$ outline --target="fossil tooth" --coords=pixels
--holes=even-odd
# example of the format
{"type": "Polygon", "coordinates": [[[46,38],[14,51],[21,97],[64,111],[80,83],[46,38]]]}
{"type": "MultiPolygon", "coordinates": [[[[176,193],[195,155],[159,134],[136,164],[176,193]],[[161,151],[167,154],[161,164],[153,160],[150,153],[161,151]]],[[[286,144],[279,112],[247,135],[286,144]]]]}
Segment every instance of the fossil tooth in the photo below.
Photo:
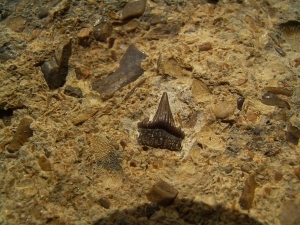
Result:
{"type": "Polygon", "coordinates": [[[138,143],[149,146],[157,148],[163,148],[175,151],[181,150],[181,142],[185,136],[183,132],[180,127],[176,127],[174,119],[169,105],[168,96],[166,92],[164,92],[159,104],[157,111],[152,121],[149,121],[149,118],[145,118],[143,121],[138,123],[138,129],[140,134],[138,138],[138,143]]]}

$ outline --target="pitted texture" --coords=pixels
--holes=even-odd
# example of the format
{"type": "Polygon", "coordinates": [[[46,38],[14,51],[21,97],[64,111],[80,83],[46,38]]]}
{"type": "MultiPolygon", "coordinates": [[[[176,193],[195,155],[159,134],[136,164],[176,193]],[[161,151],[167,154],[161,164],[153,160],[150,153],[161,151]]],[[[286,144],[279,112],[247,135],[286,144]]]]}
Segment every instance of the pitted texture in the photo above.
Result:
{"type": "Polygon", "coordinates": [[[95,135],[90,139],[91,153],[93,154],[92,156],[94,167],[94,171],[95,175],[101,177],[99,178],[107,183],[107,181],[111,181],[111,183],[116,184],[122,180],[123,174],[123,170],[120,164],[116,150],[110,143],[107,139],[107,138],[101,135],[95,135]]]}

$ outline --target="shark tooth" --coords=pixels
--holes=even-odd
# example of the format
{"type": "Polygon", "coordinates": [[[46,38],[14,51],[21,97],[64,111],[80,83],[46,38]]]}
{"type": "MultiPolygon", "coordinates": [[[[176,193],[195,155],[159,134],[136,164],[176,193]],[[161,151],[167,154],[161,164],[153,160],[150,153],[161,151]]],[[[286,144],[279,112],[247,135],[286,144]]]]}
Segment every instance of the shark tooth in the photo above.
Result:
{"type": "Polygon", "coordinates": [[[175,123],[170,107],[167,93],[164,92],[160,101],[159,106],[155,115],[152,121],[149,121],[149,118],[145,118],[143,121],[138,123],[138,129],[139,133],[138,142],[140,144],[149,146],[157,148],[168,149],[173,151],[177,151],[181,150],[181,142],[184,138],[184,133],[180,127],[176,127],[175,123]]]}

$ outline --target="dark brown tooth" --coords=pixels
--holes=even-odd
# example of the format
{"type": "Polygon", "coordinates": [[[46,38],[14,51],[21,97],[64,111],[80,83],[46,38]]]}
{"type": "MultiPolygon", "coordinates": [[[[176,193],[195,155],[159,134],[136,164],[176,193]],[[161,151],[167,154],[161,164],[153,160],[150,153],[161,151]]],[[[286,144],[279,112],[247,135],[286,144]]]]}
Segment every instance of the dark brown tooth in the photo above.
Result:
{"type": "Polygon", "coordinates": [[[176,128],[172,113],[170,107],[167,93],[165,92],[164,92],[160,101],[159,106],[155,115],[153,119],[153,122],[154,126],[161,126],[162,130],[164,128],[170,131],[170,133],[172,129],[176,128]]]}
{"type": "Polygon", "coordinates": [[[141,144],[150,146],[158,148],[165,148],[171,150],[181,150],[181,142],[185,135],[184,134],[180,127],[176,127],[170,107],[168,99],[168,96],[166,92],[164,92],[159,104],[157,111],[152,121],[149,121],[149,118],[145,118],[143,121],[138,123],[139,132],[140,134],[137,141],[141,144]]]}

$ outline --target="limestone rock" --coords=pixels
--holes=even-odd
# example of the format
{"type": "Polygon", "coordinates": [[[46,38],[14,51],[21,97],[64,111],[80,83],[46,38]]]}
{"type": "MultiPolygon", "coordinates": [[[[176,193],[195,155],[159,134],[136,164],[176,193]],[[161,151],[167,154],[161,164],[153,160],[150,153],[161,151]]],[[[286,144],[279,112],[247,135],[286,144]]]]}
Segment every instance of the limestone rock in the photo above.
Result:
{"type": "Polygon", "coordinates": [[[164,207],[171,205],[174,201],[178,194],[178,191],[171,185],[164,181],[158,181],[147,194],[147,197],[149,201],[156,203],[161,206],[165,206],[164,207]]]}
{"type": "Polygon", "coordinates": [[[235,105],[228,101],[223,101],[219,102],[214,106],[212,110],[215,116],[219,119],[225,119],[231,115],[232,115],[235,109],[235,105]]]}

